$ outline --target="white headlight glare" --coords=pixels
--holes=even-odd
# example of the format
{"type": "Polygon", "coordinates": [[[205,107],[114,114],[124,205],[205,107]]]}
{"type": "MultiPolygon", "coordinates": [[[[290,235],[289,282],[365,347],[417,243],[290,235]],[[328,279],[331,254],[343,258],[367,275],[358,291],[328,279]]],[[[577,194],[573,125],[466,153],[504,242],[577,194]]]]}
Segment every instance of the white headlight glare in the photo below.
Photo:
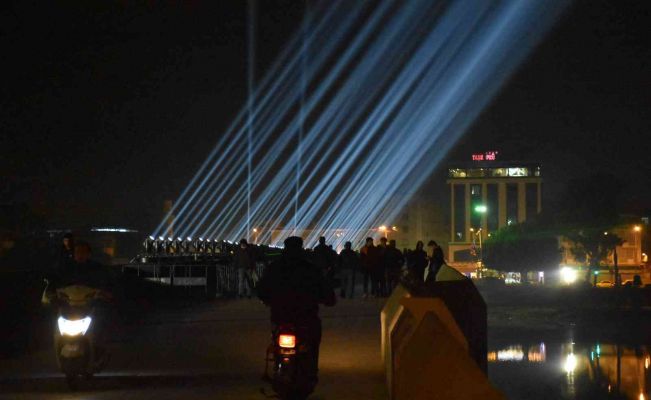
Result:
{"type": "Polygon", "coordinates": [[[91,323],[92,319],[91,317],[87,317],[77,320],[68,320],[62,317],[58,317],[58,325],[61,335],[74,336],[80,335],[84,335],[88,329],[91,323]]]}

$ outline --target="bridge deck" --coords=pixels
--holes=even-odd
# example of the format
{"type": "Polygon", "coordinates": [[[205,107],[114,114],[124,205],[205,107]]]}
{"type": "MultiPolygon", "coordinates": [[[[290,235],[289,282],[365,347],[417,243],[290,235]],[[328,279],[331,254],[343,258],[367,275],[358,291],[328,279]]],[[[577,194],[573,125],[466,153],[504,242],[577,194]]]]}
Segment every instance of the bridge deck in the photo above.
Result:
{"type": "MultiPolygon", "coordinates": [[[[266,386],[260,379],[263,370],[265,350],[269,339],[268,311],[256,299],[205,304],[188,309],[155,313],[144,325],[122,327],[111,344],[113,357],[107,370],[89,382],[84,382],[73,398],[112,399],[209,399],[263,399],[259,389],[266,386]]],[[[312,399],[387,399],[379,348],[379,311],[382,304],[374,300],[344,300],[334,308],[322,310],[324,331],[320,367],[320,382],[312,399]]],[[[0,364],[0,398],[23,399],[71,399],[64,380],[58,372],[52,349],[44,350],[16,359],[3,360],[0,364]]]]}

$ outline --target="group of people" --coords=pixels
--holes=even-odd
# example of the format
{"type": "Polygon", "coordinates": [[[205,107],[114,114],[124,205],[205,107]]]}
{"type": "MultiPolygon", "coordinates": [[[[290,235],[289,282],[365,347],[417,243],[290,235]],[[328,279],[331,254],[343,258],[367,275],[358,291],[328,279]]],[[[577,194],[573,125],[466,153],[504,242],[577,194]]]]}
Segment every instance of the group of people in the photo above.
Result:
{"type": "Polygon", "coordinates": [[[353,250],[351,242],[346,242],[342,251],[338,255],[329,244],[327,246],[325,237],[321,237],[318,244],[311,252],[311,261],[326,276],[339,284],[339,293],[342,298],[353,298],[355,295],[356,279],[361,279],[364,297],[385,297],[393,290],[400,280],[406,277],[414,281],[434,280],[440,268],[445,262],[443,251],[439,245],[433,240],[428,243],[427,251],[424,250],[424,243],[420,240],[413,251],[406,250],[402,252],[396,247],[396,241],[382,237],[376,246],[373,238],[367,238],[363,247],[357,252],[353,250]]]}
{"type": "MultiPolygon", "coordinates": [[[[307,249],[305,256],[321,273],[325,277],[339,287],[339,295],[343,298],[355,298],[355,287],[361,282],[364,297],[384,297],[390,294],[401,279],[405,278],[415,282],[423,282],[427,280],[434,280],[438,271],[445,262],[442,248],[433,240],[429,241],[426,250],[423,241],[418,241],[414,250],[401,250],[397,248],[396,241],[381,237],[376,245],[373,238],[366,238],[365,243],[358,251],[352,250],[352,242],[346,242],[339,255],[327,242],[325,237],[320,237],[317,245],[311,250],[307,249]]],[[[258,280],[256,264],[257,258],[254,247],[249,245],[246,239],[241,239],[233,258],[233,263],[237,271],[237,293],[240,298],[251,297],[258,280]]]]}

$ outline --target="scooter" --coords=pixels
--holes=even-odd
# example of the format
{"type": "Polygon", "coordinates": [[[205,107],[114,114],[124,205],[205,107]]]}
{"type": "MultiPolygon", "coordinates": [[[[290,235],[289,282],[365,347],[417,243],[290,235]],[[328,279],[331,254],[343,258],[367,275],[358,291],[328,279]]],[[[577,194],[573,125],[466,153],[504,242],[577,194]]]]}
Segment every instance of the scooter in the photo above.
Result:
{"type": "Polygon", "coordinates": [[[72,285],[56,290],[56,295],[52,302],[58,307],[57,322],[54,335],[54,346],[59,368],[65,374],[68,385],[72,389],[76,388],[80,376],[89,379],[96,373],[100,372],[108,363],[109,355],[108,349],[102,348],[99,355],[96,340],[95,308],[97,301],[110,301],[111,295],[101,290],[81,285],[72,285]]]}
{"type": "Polygon", "coordinates": [[[313,352],[319,350],[311,348],[308,328],[289,324],[283,324],[276,327],[272,332],[272,341],[267,350],[267,362],[263,379],[270,382],[278,398],[290,400],[301,400],[306,398],[313,392],[317,382],[317,367],[314,361],[313,352]],[[269,374],[269,366],[271,362],[273,370],[270,378],[269,374]]]}

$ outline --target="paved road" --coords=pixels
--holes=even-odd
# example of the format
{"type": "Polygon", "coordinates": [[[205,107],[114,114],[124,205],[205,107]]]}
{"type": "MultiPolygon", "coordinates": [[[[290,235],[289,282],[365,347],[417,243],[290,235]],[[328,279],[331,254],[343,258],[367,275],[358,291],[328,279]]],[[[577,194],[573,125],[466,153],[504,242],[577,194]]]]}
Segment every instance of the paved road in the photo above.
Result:
{"type": "MultiPolygon", "coordinates": [[[[269,340],[268,311],[256,300],[242,300],[225,303],[213,303],[182,310],[164,312],[152,316],[144,326],[123,328],[111,345],[113,357],[108,368],[92,380],[83,383],[78,391],[70,392],[58,371],[52,350],[48,349],[16,359],[0,360],[0,399],[78,399],[89,400],[112,399],[265,399],[259,390],[266,386],[260,379],[264,366],[265,350],[269,340]]],[[[387,399],[380,359],[379,312],[381,304],[374,300],[347,300],[343,299],[335,308],[322,310],[324,332],[320,364],[320,383],[311,399],[387,399]]]]}

